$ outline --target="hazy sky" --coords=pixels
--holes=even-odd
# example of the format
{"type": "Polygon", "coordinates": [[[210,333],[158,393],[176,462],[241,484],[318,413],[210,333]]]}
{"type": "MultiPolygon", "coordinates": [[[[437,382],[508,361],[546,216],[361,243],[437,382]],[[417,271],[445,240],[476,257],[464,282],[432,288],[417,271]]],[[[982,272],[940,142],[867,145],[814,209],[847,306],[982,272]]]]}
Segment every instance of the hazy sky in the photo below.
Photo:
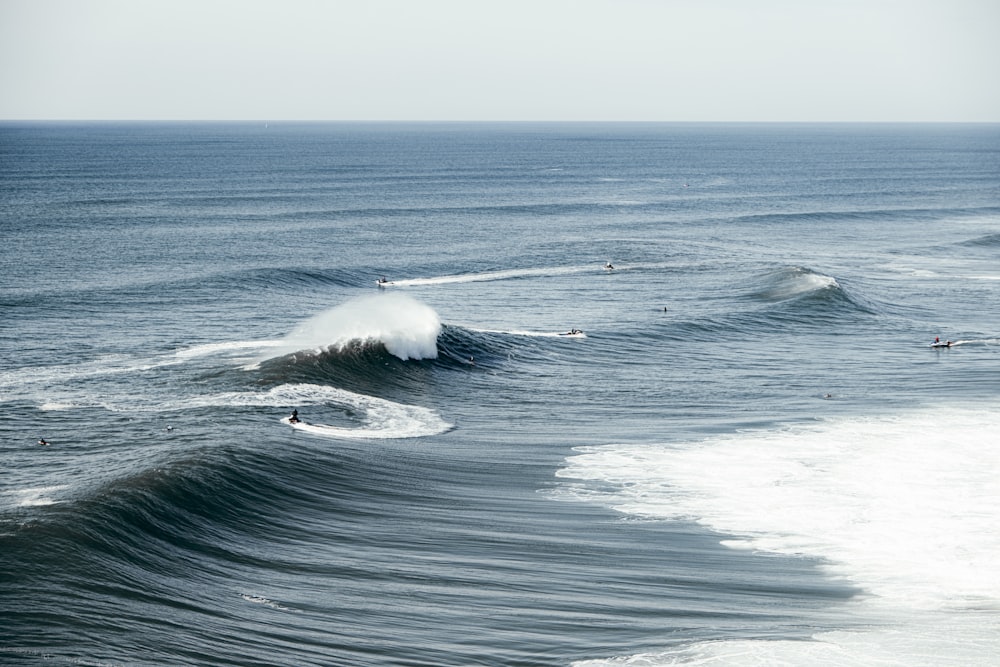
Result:
{"type": "Polygon", "coordinates": [[[62,0],[0,0],[0,119],[635,120],[706,121],[1000,121],[1000,0],[62,0]]]}

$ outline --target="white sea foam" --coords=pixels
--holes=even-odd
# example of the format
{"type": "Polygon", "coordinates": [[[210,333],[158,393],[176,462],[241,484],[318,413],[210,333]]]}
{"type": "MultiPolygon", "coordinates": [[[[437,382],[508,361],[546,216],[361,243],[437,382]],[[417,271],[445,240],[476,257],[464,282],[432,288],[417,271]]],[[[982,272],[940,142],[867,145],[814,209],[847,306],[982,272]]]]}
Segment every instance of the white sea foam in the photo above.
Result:
{"type": "Polygon", "coordinates": [[[860,587],[868,594],[852,603],[852,611],[872,624],[871,632],[817,632],[814,642],[715,642],[656,655],[633,656],[579,664],[640,665],[693,664],[706,665],[778,664],[993,665],[1000,652],[1000,412],[991,405],[984,409],[939,408],[891,418],[830,421],[816,426],[740,434],[699,443],[610,445],[582,448],[558,474],[578,497],[604,501],[625,514],[656,519],[692,519],[733,538],[723,543],[732,547],[816,557],[833,576],[860,587]]]}
{"type": "Polygon", "coordinates": [[[69,382],[85,379],[134,373],[177,364],[182,362],[172,356],[155,358],[140,358],[123,355],[107,355],[93,360],[72,364],[59,364],[48,366],[30,366],[0,373],[0,395],[29,393],[32,389],[54,385],[61,386],[69,382]]]}
{"type": "MultiPolygon", "coordinates": [[[[24,395],[41,390],[48,394],[64,390],[73,383],[82,380],[152,371],[157,369],[180,365],[190,360],[207,356],[240,353],[277,347],[281,341],[229,341],[199,345],[174,351],[170,353],[154,353],[142,355],[111,354],[76,363],[45,366],[36,365],[0,373],[0,396],[6,393],[24,395]]],[[[59,400],[50,398],[42,403],[42,410],[62,410],[93,405],[94,401],[59,400]]],[[[252,353],[243,355],[252,359],[252,353]]]]}
{"type": "Polygon", "coordinates": [[[485,282],[530,277],[552,277],[594,272],[601,269],[600,265],[594,264],[562,267],[545,267],[512,269],[432,277],[397,280],[392,281],[392,286],[423,286],[478,282],[485,282]]]}
{"type": "Polygon", "coordinates": [[[185,360],[207,356],[237,352],[251,351],[277,347],[281,345],[281,341],[263,340],[265,341],[233,341],[204,344],[178,350],[174,353],[175,358],[185,360]]]}
{"type": "Polygon", "coordinates": [[[80,406],[74,403],[66,401],[46,401],[39,406],[39,409],[43,411],[63,411],[75,409],[80,406]]]}
{"type": "Polygon", "coordinates": [[[264,392],[231,392],[189,399],[170,406],[172,409],[251,406],[282,408],[297,406],[300,410],[305,406],[326,406],[363,415],[356,426],[337,426],[317,423],[303,409],[301,416],[304,421],[293,425],[297,428],[328,437],[377,439],[421,437],[443,433],[451,429],[452,425],[446,422],[432,409],[419,406],[407,405],[334,387],[302,383],[281,385],[264,392]]]}
{"type": "Polygon", "coordinates": [[[952,341],[951,347],[954,347],[970,345],[975,346],[979,345],[988,346],[1000,344],[1000,339],[993,338],[991,339],[976,339],[952,341]]]}
{"type": "Polygon", "coordinates": [[[432,308],[406,295],[397,293],[380,293],[352,300],[315,316],[302,323],[276,347],[278,356],[301,350],[311,349],[319,351],[332,349],[338,350],[355,341],[381,342],[390,353],[404,360],[437,358],[437,338],[441,330],[440,318],[432,308]]]}
{"type": "Polygon", "coordinates": [[[53,498],[53,494],[64,489],[68,488],[67,485],[52,485],[54,486],[39,487],[20,489],[8,491],[4,491],[3,494],[12,497],[16,506],[21,507],[44,506],[55,504],[60,501],[53,498]]]}
{"type": "Polygon", "coordinates": [[[469,330],[484,333],[502,334],[509,335],[529,337],[550,337],[573,338],[585,338],[586,334],[578,329],[575,333],[571,331],[551,332],[546,332],[526,330],[506,330],[480,329],[469,327],[469,330]]]}
{"type": "Polygon", "coordinates": [[[244,600],[251,603],[265,606],[274,609],[284,611],[292,611],[291,609],[269,599],[263,596],[241,593],[240,597],[244,600]]]}

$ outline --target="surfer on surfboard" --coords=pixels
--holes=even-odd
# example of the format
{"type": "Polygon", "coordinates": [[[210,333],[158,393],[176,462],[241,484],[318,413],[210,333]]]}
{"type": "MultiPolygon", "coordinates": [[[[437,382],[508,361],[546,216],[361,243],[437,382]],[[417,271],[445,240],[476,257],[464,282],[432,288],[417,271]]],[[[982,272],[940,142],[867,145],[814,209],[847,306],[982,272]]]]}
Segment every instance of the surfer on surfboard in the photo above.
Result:
{"type": "Polygon", "coordinates": [[[299,421],[298,413],[297,409],[293,409],[293,410],[289,418],[289,423],[299,423],[300,419],[299,421]]]}

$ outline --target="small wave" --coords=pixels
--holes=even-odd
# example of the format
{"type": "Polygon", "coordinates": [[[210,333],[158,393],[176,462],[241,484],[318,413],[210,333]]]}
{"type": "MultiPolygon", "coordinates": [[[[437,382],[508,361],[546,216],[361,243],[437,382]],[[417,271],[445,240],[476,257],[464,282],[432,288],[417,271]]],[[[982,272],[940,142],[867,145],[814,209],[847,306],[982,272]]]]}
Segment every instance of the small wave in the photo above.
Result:
{"type": "Polygon", "coordinates": [[[840,286],[835,278],[800,267],[790,267],[771,272],[761,277],[760,285],[749,295],[753,298],[768,302],[774,302],[783,301],[826,290],[839,290],[840,286]]]}
{"type": "Polygon", "coordinates": [[[554,339],[587,339],[587,334],[582,331],[570,335],[570,330],[554,331],[542,331],[511,329],[493,329],[447,325],[444,329],[439,344],[442,359],[438,362],[450,368],[467,368],[471,365],[486,367],[506,364],[514,360],[525,363],[552,359],[552,355],[558,349],[568,350],[576,346],[568,343],[564,346],[553,345],[554,339]]]}
{"type": "Polygon", "coordinates": [[[741,223],[768,225],[795,226],[806,223],[814,223],[856,221],[861,222],[910,220],[920,222],[940,223],[944,219],[955,218],[960,220],[974,215],[978,216],[993,211],[992,207],[981,209],[895,208],[869,209],[823,209],[808,211],[756,213],[739,216],[734,220],[741,223]]]}
{"type": "Polygon", "coordinates": [[[328,286],[347,287],[357,286],[363,282],[363,275],[359,272],[355,272],[343,269],[331,270],[312,270],[262,267],[215,274],[206,277],[186,278],[169,284],[179,290],[238,287],[242,290],[251,289],[286,290],[299,292],[304,289],[330,287],[328,286]]]}
{"type": "Polygon", "coordinates": [[[770,272],[758,278],[755,285],[747,295],[748,299],[766,304],[763,314],[770,322],[805,323],[823,324],[856,315],[868,315],[884,310],[888,306],[878,306],[857,294],[850,292],[833,277],[801,267],[791,267],[770,272]]]}
{"type": "Polygon", "coordinates": [[[959,245],[969,247],[996,248],[1000,247],[1000,233],[995,233],[982,236],[959,243],[959,245]]]}

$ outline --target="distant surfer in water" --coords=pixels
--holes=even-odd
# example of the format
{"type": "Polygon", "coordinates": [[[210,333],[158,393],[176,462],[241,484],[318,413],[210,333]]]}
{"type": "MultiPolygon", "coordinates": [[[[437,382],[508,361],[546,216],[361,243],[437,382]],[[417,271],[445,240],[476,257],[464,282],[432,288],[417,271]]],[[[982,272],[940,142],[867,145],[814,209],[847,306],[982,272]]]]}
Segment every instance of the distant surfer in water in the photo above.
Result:
{"type": "Polygon", "coordinates": [[[608,270],[612,270],[615,268],[614,267],[609,260],[604,266],[605,269],[608,270]]]}
{"type": "Polygon", "coordinates": [[[38,441],[38,444],[44,446],[48,446],[50,443],[45,440],[44,438],[40,438],[38,441]]]}
{"type": "Polygon", "coordinates": [[[293,411],[289,418],[289,423],[299,423],[299,421],[297,409],[293,409],[293,411]]]}

